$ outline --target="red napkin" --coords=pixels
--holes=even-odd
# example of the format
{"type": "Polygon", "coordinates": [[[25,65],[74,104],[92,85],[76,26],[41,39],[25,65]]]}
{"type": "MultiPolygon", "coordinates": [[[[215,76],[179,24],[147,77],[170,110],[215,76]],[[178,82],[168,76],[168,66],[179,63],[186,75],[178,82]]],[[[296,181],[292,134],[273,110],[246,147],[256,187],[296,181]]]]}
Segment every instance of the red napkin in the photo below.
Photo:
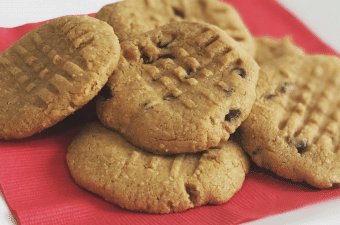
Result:
{"type": "MultiPolygon", "coordinates": [[[[130,224],[146,225],[161,224],[196,224],[237,224],[290,210],[310,204],[328,199],[340,197],[340,189],[328,190],[316,190],[306,185],[291,183],[254,167],[249,174],[241,191],[234,196],[227,204],[220,206],[208,206],[195,209],[182,213],[167,215],[151,215],[131,212],[121,209],[78,187],[73,181],[68,172],[65,161],[66,150],[73,137],[80,128],[79,118],[74,116],[42,134],[26,140],[11,142],[0,142],[0,186],[7,203],[19,224],[25,225],[30,224],[75,225],[130,224]]],[[[253,34],[258,35],[270,35],[276,37],[291,35],[295,41],[311,53],[334,53],[334,51],[324,44],[295,18],[280,6],[276,1],[268,0],[257,1],[251,0],[229,0],[240,12],[253,34]]],[[[26,25],[11,29],[0,28],[0,51],[2,51],[28,31],[42,23],[26,25]]]]}

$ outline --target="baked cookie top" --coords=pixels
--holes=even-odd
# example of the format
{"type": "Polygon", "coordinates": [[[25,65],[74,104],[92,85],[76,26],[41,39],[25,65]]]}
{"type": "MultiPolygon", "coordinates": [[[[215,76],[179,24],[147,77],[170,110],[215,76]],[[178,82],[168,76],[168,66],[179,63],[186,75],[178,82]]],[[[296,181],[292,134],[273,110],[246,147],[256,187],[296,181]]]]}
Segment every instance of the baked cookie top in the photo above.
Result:
{"type": "Polygon", "coordinates": [[[242,144],[257,165],[271,170],[283,177],[296,181],[304,181],[317,188],[328,188],[340,183],[340,97],[336,93],[340,87],[340,58],[330,56],[312,55],[314,56],[303,56],[289,57],[262,65],[259,78],[257,92],[257,99],[248,118],[241,127],[242,144]]]}
{"type": "Polygon", "coordinates": [[[251,35],[241,18],[235,9],[230,5],[217,0],[132,0],[126,0],[105,6],[97,13],[96,17],[104,21],[113,26],[121,42],[132,37],[135,37],[143,33],[154,29],[170,22],[178,21],[183,19],[187,20],[200,21],[210,23],[219,27],[225,31],[245,48],[249,53],[253,55],[255,51],[255,46],[251,35]]]}
{"type": "Polygon", "coordinates": [[[119,61],[120,53],[119,42],[111,27],[104,22],[87,16],[67,16],[52,20],[30,32],[8,49],[0,54],[0,139],[10,139],[27,137],[39,132],[55,124],[91,100],[104,85],[119,61]]]}
{"type": "Polygon", "coordinates": [[[228,140],[230,134],[247,118],[255,98],[255,90],[258,74],[258,64],[224,32],[215,26],[194,22],[175,22],[146,33],[135,38],[121,43],[122,49],[122,55],[117,69],[109,80],[108,85],[110,92],[106,99],[99,98],[97,110],[100,119],[104,125],[116,129],[135,145],[153,152],[166,154],[201,151],[217,146],[223,140],[228,140]]]}
{"type": "Polygon", "coordinates": [[[256,48],[255,60],[259,63],[259,65],[265,64],[270,62],[271,61],[276,61],[280,58],[285,57],[293,57],[299,55],[304,55],[304,50],[299,47],[295,45],[290,37],[285,37],[281,39],[277,39],[269,37],[256,37],[255,39],[254,37],[256,48]]]}
{"type": "Polygon", "coordinates": [[[85,127],[68,148],[67,163],[71,173],[77,183],[84,188],[101,196],[107,200],[129,210],[153,213],[167,213],[183,211],[195,207],[208,204],[222,204],[229,200],[241,187],[249,168],[249,163],[245,154],[239,146],[232,142],[221,145],[220,149],[213,149],[203,153],[191,154],[182,154],[174,156],[163,156],[155,155],[139,150],[131,145],[117,133],[107,129],[98,123],[93,123],[85,127]]]}

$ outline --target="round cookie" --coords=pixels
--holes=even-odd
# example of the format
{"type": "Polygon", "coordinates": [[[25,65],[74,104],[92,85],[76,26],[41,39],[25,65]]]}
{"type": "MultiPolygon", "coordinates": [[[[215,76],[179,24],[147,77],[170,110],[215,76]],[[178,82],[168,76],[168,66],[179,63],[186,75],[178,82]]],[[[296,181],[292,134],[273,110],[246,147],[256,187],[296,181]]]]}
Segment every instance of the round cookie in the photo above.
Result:
{"type": "Polygon", "coordinates": [[[154,29],[167,23],[184,19],[189,20],[206,22],[217,26],[225,31],[238,42],[252,55],[255,53],[255,47],[253,39],[250,33],[235,9],[230,5],[217,0],[132,0],[127,0],[105,6],[97,13],[96,17],[104,21],[113,26],[121,42],[132,37],[135,37],[143,33],[154,29]]]}
{"type": "Polygon", "coordinates": [[[226,140],[247,117],[255,100],[255,88],[258,76],[258,64],[224,32],[217,27],[202,23],[192,22],[175,22],[146,33],[136,38],[121,43],[122,53],[118,68],[108,82],[109,92],[106,98],[99,98],[97,109],[99,117],[103,124],[117,130],[131,142],[141,148],[157,153],[167,154],[202,151],[217,146],[222,140],[226,140]]]}
{"type": "Polygon", "coordinates": [[[270,61],[277,60],[282,57],[293,57],[299,55],[304,55],[304,51],[293,43],[291,38],[289,37],[285,37],[281,39],[277,39],[269,37],[256,37],[255,40],[256,50],[255,59],[259,65],[261,65],[269,62],[270,61]]]}
{"type": "Polygon", "coordinates": [[[262,65],[259,78],[257,92],[257,99],[248,118],[241,126],[241,141],[243,146],[257,165],[271,170],[281,176],[294,181],[303,181],[318,188],[329,188],[340,183],[340,96],[336,94],[340,86],[340,58],[329,56],[313,55],[315,56],[300,56],[278,59],[277,61],[262,65]]]}
{"type": "Polygon", "coordinates": [[[86,189],[99,195],[108,201],[130,210],[152,213],[167,213],[178,212],[208,204],[222,204],[228,201],[241,187],[249,168],[249,163],[245,154],[239,146],[232,142],[225,143],[220,148],[201,153],[184,155],[166,156],[154,155],[140,150],[132,146],[128,142],[115,132],[108,130],[98,123],[93,123],[85,127],[68,148],[67,163],[71,173],[77,183],[86,189]]]}
{"type": "Polygon", "coordinates": [[[55,19],[30,32],[8,49],[0,54],[0,139],[12,139],[28,137],[45,129],[55,124],[69,115],[92,99],[105,84],[116,66],[120,56],[120,49],[119,42],[111,27],[104,22],[87,16],[67,16],[55,19]]]}

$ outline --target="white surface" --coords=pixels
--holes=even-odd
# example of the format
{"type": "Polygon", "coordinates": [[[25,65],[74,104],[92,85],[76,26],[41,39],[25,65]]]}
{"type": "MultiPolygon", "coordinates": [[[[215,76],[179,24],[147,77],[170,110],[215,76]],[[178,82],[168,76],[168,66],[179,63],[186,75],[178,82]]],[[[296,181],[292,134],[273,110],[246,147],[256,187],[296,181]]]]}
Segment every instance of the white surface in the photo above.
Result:
{"type": "Polygon", "coordinates": [[[14,220],[10,212],[10,211],[7,206],[1,192],[0,193],[0,224],[3,225],[11,225],[15,224],[14,220]]]}
{"type": "Polygon", "coordinates": [[[339,11],[340,9],[340,0],[280,0],[278,1],[287,7],[291,12],[297,16],[315,33],[339,53],[340,53],[340,15],[339,11]]]}
{"type": "Polygon", "coordinates": [[[0,27],[9,27],[18,26],[26,23],[33,22],[38,22],[60,16],[78,14],[87,14],[97,12],[103,5],[111,3],[118,0],[0,0],[0,27]]]}
{"type": "Polygon", "coordinates": [[[296,210],[285,213],[278,215],[267,217],[263,219],[258,220],[243,224],[244,225],[340,225],[340,218],[339,214],[340,210],[340,198],[334,200],[312,205],[296,210]]]}
{"type": "MultiPolygon", "coordinates": [[[[30,22],[36,22],[53,18],[59,16],[70,14],[79,14],[92,13],[98,11],[104,5],[115,0],[70,0],[66,1],[48,0],[0,0],[0,27],[11,27],[20,25],[30,22]]],[[[340,8],[340,0],[278,0],[295,14],[326,42],[340,53],[340,13],[337,12],[340,8]]],[[[298,210],[274,216],[259,220],[247,224],[260,225],[284,224],[286,225],[340,225],[340,199],[309,206],[298,210]]],[[[0,200],[0,225],[12,225],[10,213],[1,195],[0,200]]]]}

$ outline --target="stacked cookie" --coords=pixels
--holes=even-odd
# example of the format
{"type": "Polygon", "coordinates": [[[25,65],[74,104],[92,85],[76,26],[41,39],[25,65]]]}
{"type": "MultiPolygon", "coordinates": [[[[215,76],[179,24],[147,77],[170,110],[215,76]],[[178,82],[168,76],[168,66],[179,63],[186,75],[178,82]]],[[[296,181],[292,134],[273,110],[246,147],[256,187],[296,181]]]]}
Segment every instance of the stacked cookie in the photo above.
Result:
{"type": "Polygon", "coordinates": [[[120,55],[120,48],[118,39],[110,26],[104,22],[87,16],[66,16],[49,22],[27,34],[11,47],[0,55],[0,139],[14,139],[28,137],[54,125],[86,104],[94,97],[105,84],[117,65],[120,55]]]}
{"type": "Polygon", "coordinates": [[[336,93],[340,86],[340,59],[334,56],[318,55],[305,55],[302,50],[295,46],[287,39],[279,41],[261,38],[256,40],[257,46],[257,60],[261,67],[257,89],[257,98],[250,115],[240,128],[242,145],[257,165],[268,169],[285,178],[299,182],[304,181],[317,188],[328,188],[340,185],[340,114],[339,110],[340,98],[336,93]]]}
{"type": "Polygon", "coordinates": [[[128,209],[156,213],[164,213],[175,212],[206,204],[220,204],[225,202],[241,187],[249,166],[246,156],[236,144],[228,141],[230,135],[248,116],[255,98],[255,90],[258,73],[258,67],[253,58],[244,51],[227,33],[212,25],[197,22],[183,21],[164,25],[121,42],[122,54],[117,68],[107,84],[108,93],[98,99],[97,108],[99,119],[106,127],[114,129],[117,133],[108,130],[97,124],[89,125],[70,147],[68,155],[68,162],[71,172],[78,183],[90,190],[101,195],[106,199],[128,209]]]}
{"type": "Polygon", "coordinates": [[[84,105],[96,96],[98,121],[86,125],[68,148],[67,161],[71,174],[79,185],[126,209],[152,213],[167,213],[183,211],[200,205],[225,203],[240,189],[249,170],[249,161],[245,151],[256,164],[293,181],[304,181],[318,188],[328,188],[340,184],[340,157],[339,144],[340,115],[337,111],[340,100],[334,93],[340,85],[340,59],[330,56],[308,56],[288,39],[253,38],[237,13],[230,5],[214,0],[125,0],[102,8],[97,14],[97,19],[84,16],[68,16],[53,20],[29,33],[10,48],[0,55],[0,138],[13,139],[28,137],[52,126],[84,105]],[[230,137],[238,129],[235,138],[230,137]]]}

